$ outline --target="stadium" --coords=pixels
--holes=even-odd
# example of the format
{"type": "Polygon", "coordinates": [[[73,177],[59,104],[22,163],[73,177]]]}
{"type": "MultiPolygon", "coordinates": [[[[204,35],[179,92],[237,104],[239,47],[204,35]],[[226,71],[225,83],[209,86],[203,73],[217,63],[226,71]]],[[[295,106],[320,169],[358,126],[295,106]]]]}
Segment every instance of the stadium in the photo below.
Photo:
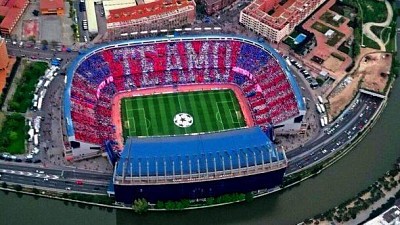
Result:
{"type": "Polygon", "coordinates": [[[68,69],[64,101],[64,114],[68,138],[67,143],[71,143],[73,154],[81,154],[86,149],[104,148],[114,169],[111,187],[117,202],[131,204],[134,199],[144,198],[150,202],[185,199],[199,199],[231,193],[244,193],[265,189],[271,189],[281,184],[287,164],[286,154],[275,147],[273,140],[275,133],[293,133],[299,131],[306,111],[299,88],[285,61],[275,50],[265,43],[230,35],[198,36],[182,36],[171,38],[155,38],[125,41],[98,46],[80,55],[68,69]]]}

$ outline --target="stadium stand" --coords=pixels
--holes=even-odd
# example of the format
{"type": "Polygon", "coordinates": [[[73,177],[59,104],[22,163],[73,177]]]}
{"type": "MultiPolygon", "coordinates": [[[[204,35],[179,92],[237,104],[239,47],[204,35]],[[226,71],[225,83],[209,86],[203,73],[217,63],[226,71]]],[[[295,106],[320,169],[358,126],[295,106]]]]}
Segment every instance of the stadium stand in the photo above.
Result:
{"type": "Polygon", "coordinates": [[[248,103],[251,107],[253,118],[256,124],[264,129],[269,126],[281,123],[299,115],[299,111],[304,109],[300,92],[297,85],[284,62],[276,52],[268,46],[250,41],[246,39],[231,37],[227,39],[220,36],[202,40],[191,38],[184,40],[160,40],[145,42],[132,42],[128,44],[100,47],[78,59],[69,71],[68,83],[65,97],[70,100],[65,103],[68,136],[73,137],[77,140],[98,145],[103,145],[105,141],[113,139],[113,125],[110,120],[111,110],[111,100],[116,93],[134,90],[140,88],[168,85],[191,84],[224,83],[232,83],[238,85],[248,99],[248,103]]]}

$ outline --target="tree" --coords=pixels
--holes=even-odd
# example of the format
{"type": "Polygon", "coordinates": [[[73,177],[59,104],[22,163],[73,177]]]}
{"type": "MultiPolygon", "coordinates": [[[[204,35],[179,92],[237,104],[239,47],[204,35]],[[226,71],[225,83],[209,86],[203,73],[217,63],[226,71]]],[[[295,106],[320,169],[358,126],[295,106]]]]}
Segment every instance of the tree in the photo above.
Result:
{"type": "Polygon", "coordinates": [[[34,194],[39,194],[40,192],[37,188],[33,188],[32,191],[34,194]]]}
{"type": "Polygon", "coordinates": [[[16,185],[15,184],[14,189],[19,192],[20,191],[22,191],[22,186],[20,185],[16,185]]]}
{"type": "Polygon", "coordinates": [[[48,45],[48,41],[47,40],[43,40],[42,39],[41,44],[47,46],[48,45]]]}
{"type": "Polygon", "coordinates": [[[317,76],[316,80],[319,86],[322,86],[324,83],[325,82],[322,78],[318,77],[317,76]]]}
{"type": "Polygon", "coordinates": [[[134,200],[134,203],[132,207],[135,212],[140,214],[146,212],[148,210],[149,206],[147,201],[143,198],[142,199],[138,199],[134,200]]]}
{"type": "Polygon", "coordinates": [[[36,43],[36,38],[35,40],[36,37],[32,35],[33,36],[30,36],[29,35],[28,40],[34,42],[32,43],[36,43]]]}
{"type": "Polygon", "coordinates": [[[39,16],[39,11],[37,10],[33,10],[32,14],[35,16],[39,16]]]}
{"type": "Polygon", "coordinates": [[[18,133],[14,131],[10,131],[9,136],[10,141],[14,141],[18,139],[18,133]]]}
{"type": "Polygon", "coordinates": [[[15,101],[11,101],[9,104],[9,109],[13,111],[17,111],[20,107],[20,104],[19,103],[15,101]]]}
{"type": "Polygon", "coordinates": [[[165,208],[165,205],[163,201],[157,201],[156,206],[156,208],[161,209],[165,208]]]}
{"type": "Polygon", "coordinates": [[[249,192],[245,194],[245,200],[246,202],[250,202],[253,201],[254,196],[252,192],[249,192]]]}
{"type": "Polygon", "coordinates": [[[7,188],[8,186],[6,182],[2,182],[2,188],[7,188]]]}
{"type": "Polygon", "coordinates": [[[51,44],[53,48],[57,46],[57,42],[53,40],[52,42],[51,40],[51,44]]]}

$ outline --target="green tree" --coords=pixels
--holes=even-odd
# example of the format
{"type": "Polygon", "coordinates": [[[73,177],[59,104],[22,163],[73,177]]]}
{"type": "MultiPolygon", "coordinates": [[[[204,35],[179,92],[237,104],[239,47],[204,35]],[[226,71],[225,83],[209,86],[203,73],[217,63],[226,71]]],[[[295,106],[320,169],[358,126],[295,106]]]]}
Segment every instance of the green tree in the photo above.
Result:
{"type": "Polygon", "coordinates": [[[28,40],[34,42],[32,43],[36,43],[36,37],[32,35],[33,36],[29,36],[28,39],[28,40]]]}
{"type": "Polygon", "coordinates": [[[148,210],[149,206],[147,201],[143,198],[142,199],[138,199],[134,200],[134,203],[132,207],[135,212],[140,214],[146,212],[148,210]]]}
{"type": "Polygon", "coordinates": [[[157,201],[156,206],[156,208],[161,209],[165,208],[165,205],[163,201],[157,201]]]}
{"type": "Polygon", "coordinates": [[[33,188],[32,191],[34,194],[39,194],[40,192],[37,188],[33,188]]]}
{"type": "Polygon", "coordinates": [[[15,141],[18,137],[18,133],[14,131],[10,131],[9,136],[10,141],[15,141]]]}
{"type": "Polygon", "coordinates": [[[20,104],[19,103],[15,101],[11,101],[9,104],[9,108],[11,111],[15,111],[20,108],[20,104]]]}
{"type": "Polygon", "coordinates": [[[249,192],[245,194],[245,200],[246,202],[250,202],[253,201],[254,196],[252,192],[249,192]]]}
{"type": "Polygon", "coordinates": [[[22,191],[22,186],[20,185],[16,185],[15,184],[14,189],[19,192],[20,191],[22,191]]]}
{"type": "Polygon", "coordinates": [[[7,188],[8,186],[6,182],[2,182],[2,188],[7,188]]]}
{"type": "Polygon", "coordinates": [[[206,200],[206,205],[212,205],[214,202],[214,197],[208,197],[206,200]]]}
{"type": "Polygon", "coordinates": [[[57,45],[57,42],[53,40],[52,42],[51,40],[51,45],[54,49],[57,45]]]}
{"type": "Polygon", "coordinates": [[[42,40],[41,43],[42,45],[46,45],[47,46],[48,45],[48,41],[46,40],[42,40]]]}

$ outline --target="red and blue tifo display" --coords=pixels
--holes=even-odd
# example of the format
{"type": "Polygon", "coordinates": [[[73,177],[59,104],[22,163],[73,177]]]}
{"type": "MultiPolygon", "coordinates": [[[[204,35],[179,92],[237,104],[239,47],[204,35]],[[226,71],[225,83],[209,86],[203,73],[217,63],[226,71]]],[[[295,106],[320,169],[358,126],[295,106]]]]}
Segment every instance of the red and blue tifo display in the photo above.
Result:
{"type": "Polygon", "coordinates": [[[285,153],[277,149],[272,141],[274,129],[292,130],[299,126],[305,113],[305,107],[300,90],[284,59],[269,45],[238,36],[209,35],[211,36],[181,36],[174,38],[156,38],[110,43],[96,47],[81,55],[68,70],[64,104],[64,112],[69,140],[107,147],[111,161],[115,166],[112,183],[112,188],[117,202],[131,204],[134,199],[144,198],[150,202],[185,199],[199,199],[231,193],[241,193],[274,188],[281,184],[287,164],[285,153]],[[128,137],[118,155],[114,154],[112,142],[116,141],[115,126],[122,126],[112,122],[112,101],[115,95],[150,88],[189,85],[198,84],[228,84],[237,86],[244,96],[251,113],[251,122],[247,121],[247,126],[235,129],[180,135],[136,137],[128,137]]]}

